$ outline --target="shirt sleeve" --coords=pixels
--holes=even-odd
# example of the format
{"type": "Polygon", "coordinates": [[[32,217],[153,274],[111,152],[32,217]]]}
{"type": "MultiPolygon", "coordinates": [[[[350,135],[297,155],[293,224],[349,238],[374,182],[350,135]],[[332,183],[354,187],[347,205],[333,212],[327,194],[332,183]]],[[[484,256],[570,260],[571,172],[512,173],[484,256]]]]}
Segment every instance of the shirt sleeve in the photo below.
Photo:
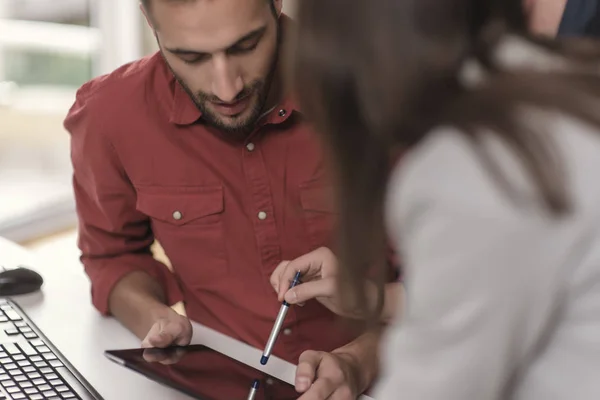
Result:
{"type": "MultiPolygon", "coordinates": [[[[561,229],[531,210],[520,213],[487,184],[470,184],[468,174],[459,173],[448,180],[423,180],[419,186],[407,186],[402,198],[405,208],[392,219],[396,226],[401,225],[402,242],[397,246],[402,249],[405,272],[406,307],[401,320],[391,327],[384,345],[384,373],[375,398],[382,400],[400,397],[407,400],[499,400],[507,397],[501,392],[509,386],[519,368],[535,349],[555,310],[556,292],[561,280],[556,270],[564,253],[566,244],[561,229]]],[[[434,173],[418,176],[432,178],[434,173]]]]}
{"type": "Polygon", "coordinates": [[[108,302],[109,296],[116,283],[127,274],[136,271],[144,271],[156,279],[162,286],[170,306],[182,300],[182,295],[175,277],[165,265],[154,259],[151,250],[154,238],[148,217],[136,210],[136,193],[107,135],[110,126],[109,122],[114,116],[107,115],[94,99],[90,86],[84,86],[78,91],[76,100],[63,123],[71,136],[71,156],[73,167],[73,186],[79,222],[78,233],[78,245],[81,251],[81,260],[90,279],[93,305],[104,315],[109,314],[108,302]]]}

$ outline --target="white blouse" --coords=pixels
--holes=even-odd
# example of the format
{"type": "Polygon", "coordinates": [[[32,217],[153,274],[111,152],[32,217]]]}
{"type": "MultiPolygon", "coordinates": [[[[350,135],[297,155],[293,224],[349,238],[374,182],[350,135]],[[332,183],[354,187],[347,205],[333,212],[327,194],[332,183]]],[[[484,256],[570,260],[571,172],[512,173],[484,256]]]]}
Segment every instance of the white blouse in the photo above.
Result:
{"type": "Polygon", "coordinates": [[[389,229],[403,260],[406,295],[402,318],[391,326],[382,345],[383,372],[374,394],[375,400],[600,400],[600,132],[570,117],[531,111],[524,118],[555,141],[567,173],[569,191],[575,207],[573,213],[559,220],[547,217],[535,202],[536,192],[518,159],[493,137],[486,141],[487,148],[509,181],[517,190],[523,203],[516,204],[482,164],[467,138],[453,128],[439,128],[404,158],[390,181],[387,211],[389,229]]]}

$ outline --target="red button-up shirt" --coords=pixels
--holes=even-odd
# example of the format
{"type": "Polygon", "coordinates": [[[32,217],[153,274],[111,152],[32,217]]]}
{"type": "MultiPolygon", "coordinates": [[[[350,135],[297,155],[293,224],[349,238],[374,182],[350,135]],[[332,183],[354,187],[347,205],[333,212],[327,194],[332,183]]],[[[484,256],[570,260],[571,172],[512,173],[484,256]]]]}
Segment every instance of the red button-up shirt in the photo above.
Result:
{"type": "MultiPolygon", "coordinates": [[[[322,246],[331,247],[335,216],[332,210],[331,187],[326,175],[325,162],[317,139],[291,100],[284,100],[259,121],[256,131],[243,143],[228,141],[225,135],[202,123],[200,111],[173,77],[160,55],[156,54],[87,83],[80,90],[64,124],[72,138],[73,181],[79,220],[79,244],[85,269],[91,281],[93,304],[103,313],[108,313],[108,295],[119,279],[133,271],[146,271],[164,285],[170,304],[184,300],[189,318],[260,348],[264,348],[280,306],[269,282],[270,275],[281,260],[293,259],[322,246]],[[172,263],[174,273],[153,258],[150,248],[156,238],[172,263]]],[[[291,307],[282,333],[273,353],[294,363],[305,349],[330,351],[349,342],[353,337],[339,326],[337,318],[314,300],[303,307],[291,307]]]]}

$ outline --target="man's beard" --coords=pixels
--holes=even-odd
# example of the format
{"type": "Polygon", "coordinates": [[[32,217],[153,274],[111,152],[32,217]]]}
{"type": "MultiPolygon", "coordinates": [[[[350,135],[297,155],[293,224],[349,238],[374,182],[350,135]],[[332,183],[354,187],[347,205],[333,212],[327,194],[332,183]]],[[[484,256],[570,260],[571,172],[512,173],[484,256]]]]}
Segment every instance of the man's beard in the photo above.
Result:
{"type": "MultiPolygon", "coordinates": [[[[213,102],[218,104],[222,102],[218,97],[202,92],[198,92],[194,95],[191,94],[192,99],[202,114],[202,120],[207,124],[226,134],[234,139],[243,139],[250,135],[255,128],[257,123],[261,116],[266,102],[273,77],[270,73],[265,80],[257,80],[244,88],[231,103],[245,99],[249,99],[248,109],[244,110],[240,116],[231,116],[227,122],[217,113],[211,110],[209,104],[213,102]]],[[[189,94],[191,92],[182,81],[181,83],[189,94]]]]}

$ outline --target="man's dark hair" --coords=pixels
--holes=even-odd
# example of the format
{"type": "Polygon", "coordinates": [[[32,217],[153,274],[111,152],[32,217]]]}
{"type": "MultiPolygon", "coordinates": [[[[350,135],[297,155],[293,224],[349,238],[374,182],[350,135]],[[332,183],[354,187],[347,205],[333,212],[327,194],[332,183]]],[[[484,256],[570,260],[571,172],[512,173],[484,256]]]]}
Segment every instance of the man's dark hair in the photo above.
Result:
{"type": "MultiPolygon", "coordinates": [[[[150,10],[150,6],[151,0],[141,0],[141,2],[144,8],[148,11],[150,10]]],[[[277,15],[276,9],[275,7],[274,0],[265,0],[270,3],[272,11],[274,15],[277,15]]],[[[192,1],[196,1],[194,0],[169,0],[174,2],[177,1],[188,1],[186,2],[192,1]]]]}

